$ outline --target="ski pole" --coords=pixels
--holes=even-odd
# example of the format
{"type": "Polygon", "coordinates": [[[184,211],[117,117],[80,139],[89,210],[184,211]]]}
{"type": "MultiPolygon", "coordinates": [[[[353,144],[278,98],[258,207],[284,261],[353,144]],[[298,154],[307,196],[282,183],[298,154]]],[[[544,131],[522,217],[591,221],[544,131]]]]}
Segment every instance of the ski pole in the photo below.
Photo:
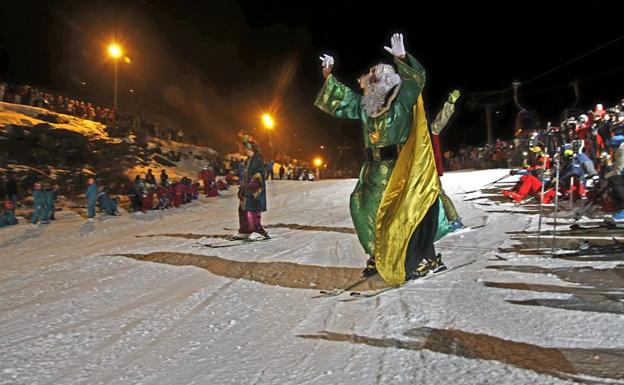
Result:
{"type": "Polygon", "coordinates": [[[555,192],[555,206],[554,219],[553,236],[551,252],[554,254],[554,252],[556,241],[556,229],[557,223],[558,205],[559,183],[560,160],[560,155],[559,153],[560,149],[558,148],[555,155],[556,159],[556,169],[555,192]]]}
{"type": "Polygon", "coordinates": [[[512,175],[510,174],[506,174],[506,175],[488,184],[483,187],[484,188],[486,188],[506,178],[512,175]]]}
{"type": "Polygon", "coordinates": [[[482,189],[488,188],[490,186],[512,175],[510,174],[506,174],[506,175],[492,182],[485,185],[479,189],[475,190],[465,191],[464,194],[468,194],[473,193],[482,189]]]}
{"type": "Polygon", "coordinates": [[[546,165],[546,158],[545,158],[543,163],[544,167],[542,174],[540,176],[541,188],[540,195],[539,210],[538,227],[537,248],[538,253],[540,249],[541,237],[541,230],[543,210],[543,201],[545,186],[544,180],[544,176],[546,165]]]}
{"type": "MultiPolygon", "coordinates": [[[[541,239],[541,229],[543,210],[543,201],[545,186],[544,179],[544,175],[546,171],[547,159],[546,152],[543,156],[544,160],[543,161],[543,167],[542,172],[540,175],[541,189],[540,194],[538,227],[537,250],[539,254],[541,239]]],[[[548,134],[546,141],[546,147],[545,151],[547,151],[549,144],[549,140],[550,136],[548,134]]],[[[548,122],[547,129],[549,133],[550,127],[550,122],[548,122]]]]}

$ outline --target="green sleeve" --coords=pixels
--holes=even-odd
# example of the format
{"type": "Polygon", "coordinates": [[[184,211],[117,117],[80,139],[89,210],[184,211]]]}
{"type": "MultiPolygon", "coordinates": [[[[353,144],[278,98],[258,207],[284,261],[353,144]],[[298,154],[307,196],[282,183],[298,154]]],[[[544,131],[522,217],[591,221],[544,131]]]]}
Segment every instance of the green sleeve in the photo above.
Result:
{"type": "Polygon", "coordinates": [[[399,97],[406,106],[413,106],[417,101],[421,93],[426,81],[425,69],[414,57],[409,54],[406,54],[407,63],[399,58],[395,58],[395,63],[398,69],[398,73],[402,80],[401,89],[399,93],[399,97]]]}
{"type": "Polygon", "coordinates": [[[431,125],[431,130],[434,135],[439,135],[444,128],[448,123],[452,116],[455,110],[455,104],[446,101],[441,111],[437,115],[434,121],[431,125]]]}
{"type": "Polygon", "coordinates": [[[326,80],[322,88],[316,98],[314,105],[323,111],[337,118],[354,119],[360,119],[361,105],[361,96],[353,91],[348,87],[338,81],[330,74],[326,80]]]}

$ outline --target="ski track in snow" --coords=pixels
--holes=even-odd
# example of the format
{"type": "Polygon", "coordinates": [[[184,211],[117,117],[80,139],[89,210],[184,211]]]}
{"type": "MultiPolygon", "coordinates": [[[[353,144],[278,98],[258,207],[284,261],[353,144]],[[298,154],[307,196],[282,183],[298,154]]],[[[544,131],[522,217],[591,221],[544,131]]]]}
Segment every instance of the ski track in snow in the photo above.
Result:
{"type": "MultiPolygon", "coordinates": [[[[71,213],[59,213],[59,220],[46,227],[34,229],[24,225],[0,229],[0,358],[0,384],[415,384],[528,384],[569,384],[573,382],[497,361],[464,358],[425,349],[413,350],[299,337],[325,332],[409,341],[404,332],[416,328],[456,329],[544,347],[571,348],[624,348],[624,315],[513,305],[506,299],[569,298],[568,294],[509,290],[485,287],[481,281],[522,282],[571,285],[553,276],[486,269],[492,265],[535,265],[545,267],[577,266],[612,267],[616,263],[568,261],[519,256],[503,261],[492,260],[497,247],[510,242],[507,232],[537,227],[536,216],[489,213],[472,201],[462,201],[464,191],[473,190],[503,175],[507,170],[446,173],[442,185],[454,201],[466,226],[479,226],[487,216],[487,226],[447,236],[436,244],[447,266],[476,262],[432,279],[414,281],[376,297],[343,303],[341,297],[313,299],[319,290],[292,289],[221,277],[195,266],[174,266],[125,258],[121,254],[145,254],[164,251],[205,255],[246,262],[292,262],[305,265],[363,267],[366,258],[354,234],[270,227],[272,241],[222,249],[199,247],[198,240],[161,234],[229,234],[237,225],[237,200],[233,190],[216,199],[203,199],[176,210],[129,215],[90,223],[71,213]]],[[[347,202],[355,180],[324,180],[313,182],[268,181],[269,211],[262,217],[265,224],[292,223],[301,225],[352,228],[347,202]]]]}

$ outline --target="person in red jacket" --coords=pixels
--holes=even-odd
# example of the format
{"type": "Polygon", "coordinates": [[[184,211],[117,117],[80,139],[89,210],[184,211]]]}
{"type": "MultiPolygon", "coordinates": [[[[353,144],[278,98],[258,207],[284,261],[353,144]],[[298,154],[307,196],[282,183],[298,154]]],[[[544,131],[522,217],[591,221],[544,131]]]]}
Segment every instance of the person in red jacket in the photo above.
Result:
{"type": "Polygon", "coordinates": [[[184,203],[184,194],[185,186],[182,182],[176,181],[173,185],[174,194],[173,199],[173,203],[176,208],[180,206],[180,205],[184,203]]]}
{"type": "Polygon", "coordinates": [[[212,197],[219,196],[219,194],[215,184],[216,176],[212,169],[208,166],[204,166],[202,171],[199,174],[199,178],[203,181],[204,189],[204,193],[206,197],[212,197]]]}
{"type": "Polygon", "coordinates": [[[514,202],[519,203],[526,199],[530,195],[538,195],[541,189],[542,183],[539,178],[539,174],[550,168],[550,159],[548,155],[542,152],[542,149],[538,146],[529,148],[532,154],[525,165],[525,170],[511,170],[511,175],[523,174],[518,183],[510,190],[505,190],[502,192],[503,196],[512,199],[514,202]]]}

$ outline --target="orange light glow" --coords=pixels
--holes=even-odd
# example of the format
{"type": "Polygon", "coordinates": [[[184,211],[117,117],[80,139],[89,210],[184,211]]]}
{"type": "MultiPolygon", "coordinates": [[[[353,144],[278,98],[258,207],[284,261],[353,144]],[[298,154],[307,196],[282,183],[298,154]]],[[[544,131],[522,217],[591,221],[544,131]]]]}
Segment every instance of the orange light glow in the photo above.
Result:
{"type": "Polygon", "coordinates": [[[115,59],[119,59],[123,54],[123,50],[122,49],[119,45],[115,43],[110,43],[112,44],[109,44],[107,49],[109,56],[110,56],[115,59]]]}
{"type": "Polygon", "coordinates": [[[272,117],[267,113],[266,113],[262,115],[262,121],[264,126],[268,129],[273,129],[275,124],[275,123],[272,117]]]}

